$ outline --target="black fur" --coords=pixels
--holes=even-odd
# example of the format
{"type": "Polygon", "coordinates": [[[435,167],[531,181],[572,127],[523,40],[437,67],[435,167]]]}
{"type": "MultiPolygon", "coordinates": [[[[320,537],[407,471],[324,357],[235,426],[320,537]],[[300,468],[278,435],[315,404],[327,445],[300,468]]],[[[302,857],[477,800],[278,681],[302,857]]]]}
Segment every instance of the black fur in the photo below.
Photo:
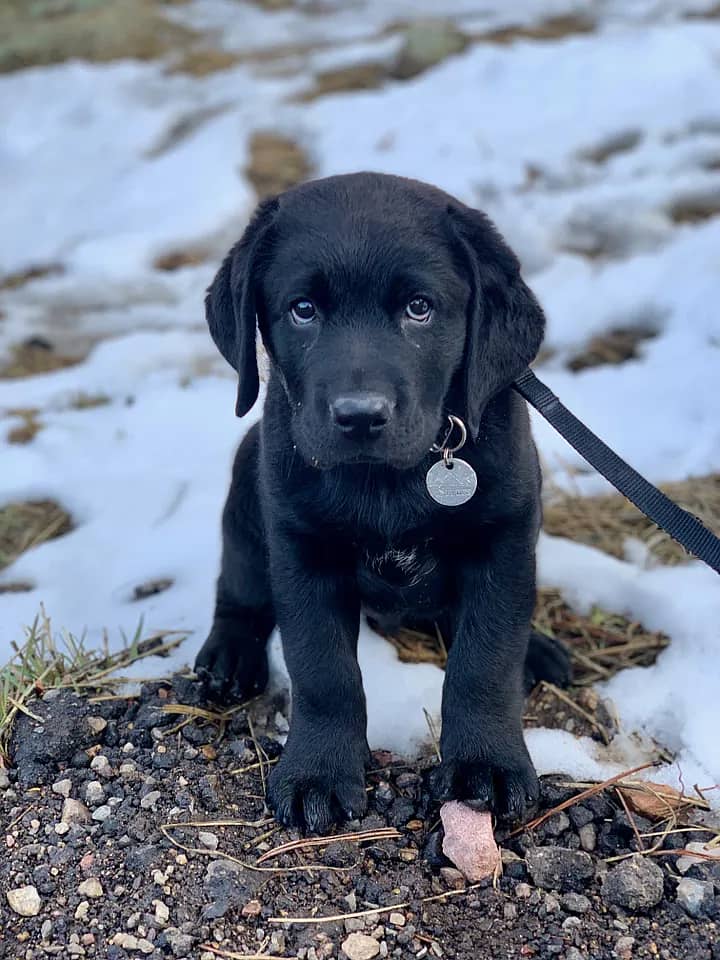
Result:
{"type": "Polygon", "coordinates": [[[542,311],[521,278],[517,260],[487,218],[431,186],[394,177],[364,173],[310,182],[261,205],[240,242],[229,253],[207,295],[207,315],[213,339],[239,375],[237,413],[246,414],[258,396],[255,317],[272,364],[263,417],[239,447],[223,519],[223,556],[213,628],[197,660],[197,669],[215,696],[243,698],[261,691],[267,680],[266,640],[277,622],[292,683],[292,724],[284,753],[270,778],[268,799],[280,821],[323,832],[333,821],[360,816],[365,808],[366,710],[356,650],[361,607],[385,625],[439,621],[451,645],[443,693],[441,759],[431,781],[437,797],[470,800],[507,818],[519,818],[537,798],[537,779],[523,740],[521,717],[525,685],[543,677],[562,684],[568,677],[568,657],[554,642],[531,636],[530,621],[535,599],[535,546],[540,520],[540,472],[524,403],[508,386],[537,353],[545,327],[542,311]],[[478,473],[478,491],[466,505],[450,508],[437,505],[426,492],[425,474],[439,456],[429,450],[443,434],[449,412],[464,419],[470,435],[461,455],[478,473]],[[380,426],[348,432],[332,419],[338,397],[381,397],[385,418],[380,426]],[[317,317],[302,327],[291,321],[290,304],[304,297],[316,303],[317,317]],[[429,323],[408,322],[405,305],[419,295],[433,304],[429,323]]]}

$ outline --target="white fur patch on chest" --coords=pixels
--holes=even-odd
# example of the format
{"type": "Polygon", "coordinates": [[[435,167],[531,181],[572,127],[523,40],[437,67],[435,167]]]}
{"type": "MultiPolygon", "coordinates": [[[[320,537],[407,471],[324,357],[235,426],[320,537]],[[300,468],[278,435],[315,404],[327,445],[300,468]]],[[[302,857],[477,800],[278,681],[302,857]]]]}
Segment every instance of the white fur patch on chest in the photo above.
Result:
{"type": "Polygon", "coordinates": [[[374,553],[366,552],[366,561],[368,566],[380,576],[390,571],[396,575],[399,571],[406,580],[408,586],[414,586],[435,569],[437,562],[433,556],[427,551],[420,551],[416,546],[404,549],[389,548],[381,553],[374,553]]]}

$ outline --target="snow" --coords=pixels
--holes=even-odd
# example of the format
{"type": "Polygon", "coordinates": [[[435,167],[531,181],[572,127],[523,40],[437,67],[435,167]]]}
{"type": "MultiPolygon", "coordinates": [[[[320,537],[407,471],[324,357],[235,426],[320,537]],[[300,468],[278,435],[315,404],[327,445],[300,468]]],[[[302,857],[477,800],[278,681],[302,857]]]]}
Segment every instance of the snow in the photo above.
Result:
{"type": "MultiPolygon", "coordinates": [[[[43,603],[55,625],[98,642],[106,628],[114,644],[138,627],[189,631],[177,654],[153,668],[159,674],[192,662],[209,626],[219,557],[219,522],[233,450],[261,409],[235,421],[233,377],[205,331],[201,297],[216,265],[245,222],[255,201],[242,173],[253,131],[275,129],[293,136],[309,151],[319,175],[372,168],[426,179],[489,211],[517,250],[548,315],[548,359],[539,372],[574,411],[652,481],[669,481],[720,470],[720,392],[716,388],[720,357],[720,217],[676,223],[671,210],[684,197],[704,197],[717,207],[720,189],[720,23],[685,18],[711,5],[697,0],[644,0],[638,3],[523,0],[513,5],[456,0],[443,13],[473,32],[570,13],[595,14],[597,30],[547,42],[479,43],[413,80],[371,91],[327,96],[303,105],[291,99],[310,85],[311,72],[394,56],[399,44],[391,23],[436,10],[433,1],[339,3],[271,12],[233,0],[194,0],[170,13],[240,54],[292,45],[282,58],[246,58],[230,69],[200,79],[167,73],[162,64],[75,62],[0,76],[0,187],[3,199],[0,276],[33,266],[61,264],[64,271],[0,293],[0,358],[27,335],[45,335],[69,352],[91,348],[84,363],[20,381],[0,380],[0,504],[22,498],[56,497],[74,516],[73,532],[28,551],[0,575],[0,583],[29,581],[31,592],[0,594],[0,663],[43,603]],[[569,373],[565,361],[599,332],[639,323],[657,331],[632,362],[569,373]],[[11,409],[37,407],[44,427],[29,445],[8,444],[4,436],[17,421],[11,409]],[[156,256],[188,247],[206,252],[205,262],[169,273],[152,268],[156,256]],[[134,586],[160,577],[174,580],[170,590],[134,603],[134,586]],[[106,405],[77,411],[72,400],[81,392],[108,396],[106,405]],[[623,142],[629,145],[596,163],[592,151],[623,142]],[[577,253],[595,245],[605,252],[599,259],[577,253]]],[[[558,588],[579,611],[596,605],[632,616],[673,639],[654,667],[621,672],[600,691],[614,703],[623,731],[609,749],[560,731],[532,730],[527,739],[540,772],[563,772],[581,780],[609,776],[653,757],[658,742],[676,757],[652,779],[705,787],[720,782],[720,752],[713,715],[720,678],[720,593],[714,575],[699,564],[654,568],[636,543],[623,562],[577,544],[543,535],[539,550],[540,581],[558,588]]],[[[438,715],[443,673],[431,665],[402,665],[391,646],[363,626],[359,653],[367,691],[371,746],[413,752],[429,740],[424,708],[438,715]]],[[[535,432],[550,483],[586,493],[607,489],[556,433],[535,416],[535,432]]],[[[278,638],[272,642],[273,683],[286,682],[278,638]]],[[[153,672],[146,661],[135,674],[153,672]]]]}

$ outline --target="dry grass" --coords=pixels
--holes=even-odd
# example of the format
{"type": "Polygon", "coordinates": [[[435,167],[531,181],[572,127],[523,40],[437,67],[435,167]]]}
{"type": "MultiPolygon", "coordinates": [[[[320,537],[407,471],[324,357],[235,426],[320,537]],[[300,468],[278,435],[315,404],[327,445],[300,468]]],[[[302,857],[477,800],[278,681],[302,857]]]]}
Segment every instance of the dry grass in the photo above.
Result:
{"type": "Polygon", "coordinates": [[[12,502],[0,507],[0,569],[9,565],[22,553],[32,547],[65,534],[72,529],[72,518],[56,501],[50,500],[12,502]]]}
{"type": "MultiPolygon", "coordinates": [[[[624,541],[630,537],[641,540],[656,560],[671,565],[687,562],[689,558],[684,549],[658,528],[620,494],[586,497],[558,494],[544,509],[544,528],[549,533],[587,544],[619,558],[624,558],[624,541]]],[[[664,484],[660,488],[670,497],[699,518],[711,529],[720,534],[720,474],[711,474],[682,481],[664,484]]]]}
{"type": "Polygon", "coordinates": [[[14,379],[52,372],[61,369],[78,364],[82,361],[82,357],[66,355],[55,351],[52,344],[42,338],[34,337],[22,343],[13,347],[10,360],[0,367],[0,379],[14,379]]]}
{"type": "Polygon", "coordinates": [[[533,25],[512,25],[491,30],[473,36],[473,41],[501,45],[508,45],[522,40],[545,41],[554,41],[569,37],[592,33],[597,29],[594,21],[578,14],[569,14],[548,18],[533,25]]]}
{"type": "Polygon", "coordinates": [[[626,130],[581,150],[577,154],[579,158],[597,165],[602,165],[612,157],[632,150],[640,143],[643,137],[642,130],[626,130]]]}
{"type": "Polygon", "coordinates": [[[43,609],[27,630],[22,644],[10,643],[14,653],[10,660],[0,671],[0,766],[8,763],[8,746],[14,722],[20,712],[32,715],[32,701],[50,689],[72,689],[78,692],[111,690],[126,681],[117,672],[148,656],[167,656],[185,637],[170,631],[158,631],[143,639],[142,619],[132,638],[123,637],[123,646],[116,652],[110,653],[107,635],[101,648],[85,649],[84,639],[65,632],[58,636],[43,609]]]}
{"type": "Polygon", "coordinates": [[[153,267],[158,270],[166,272],[173,272],[188,266],[196,266],[205,262],[208,258],[208,251],[200,248],[189,248],[181,250],[175,250],[159,256],[153,262],[153,267]]]}
{"type": "Polygon", "coordinates": [[[301,102],[310,102],[326,95],[363,90],[376,89],[389,79],[388,66],[380,62],[366,62],[326,71],[317,74],[314,79],[314,84],[312,88],[299,95],[297,99],[301,102]]]}
{"type": "Polygon", "coordinates": [[[7,439],[9,443],[18,444],[22,445],[31,442],[42,427],[42,423],[38,418],[39,409],[35,408],[14,408],[7,411],[8,415],[14,417],[18,418],[20,422],[9,430],[7,434],[7,439]]]}
{"type": "Polygon", "coordinates": [[[110,404],[112,399],[104,394],[90,394],[80,391],[71,398],[68,404],[69,409],[80,410],[92,409],[110,404]]]}
{"type": "Polygon", "coordinates": [[[669,642],[669,638],[661,632],[647,630],[639,623],[621,615],[594,607],[587,616],[578,614],[567,605],[558,590],[547,588],[540,590],[533,624],[538,631],[561,641],[567,646],[574,662],[574,685],[588,686],[597,681],[607,679],[624,668],[652,665],[669,642]]]}
{"type": "Polygon", "coordinates": [[[61,264],[50,263],[52,264],[37,265],[0,277],[0,290],[12,290],[17,289],[35,280],[48,276],[60,275],[65,271],[61,264]]]}
{"type": "Polygon", "coordinates": [[[592,338],[588,345],[569,359],[566,365],[571,371],[576,372],[589,368],[605,365],[616,365],[639,357],[639,345],[657,336],[657,330],[648,326],[638,326],[636,327],[621,327],[613,329],[592,338]]]}
{"type": "Polygon", "coordinates": [[[701,191],[693,193],[689,193],[675,198],[669,206],[667,212],[674,224],[696,224],[720,215],[720,189],[716,188],[713,190],[701,191]]]}
{"type": "Polygon", "coordinates": [[[276,194],[309,178],[312,173],[312,165],[305,151],[291,138],[268,131],[259,131],[253,135],[250,142],[249,161],[244,173],[254,188],[259,199],[276,194]]]}

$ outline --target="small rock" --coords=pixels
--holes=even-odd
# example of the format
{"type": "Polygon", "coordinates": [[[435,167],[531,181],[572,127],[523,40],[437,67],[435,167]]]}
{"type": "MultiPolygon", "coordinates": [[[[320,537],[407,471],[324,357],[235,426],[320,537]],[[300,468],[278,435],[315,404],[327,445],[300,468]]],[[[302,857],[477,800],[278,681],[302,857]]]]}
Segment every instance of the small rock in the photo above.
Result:
{"type": "Polygon", "coordinates": [[[0,790],[7,790],[10,786],[10,782],[8,773],[4,766],[0,766],[0,790]]]}
{"type": "Polygon", "coordinates": [[[74,918],[79,921],[84,921],[87,919],[89,911],[89,902],[86,900],[82,900],[79,904],[74,913],[74,918]]]}
{"type": "Polygon", "coordinates": [[[39,914],[41,907],[41,901],[40,896],[36,888],[30,884],[22,887],[9,890],[6,893],[7,900],[12,910],[17,914],[24,917],[32,917],[39,914]]]}
{"type": "Polygon", "coordinates": [[[48,942],[53,929],[52,920],[46,919],[41,926],[41,938],[43,942],[48,942]]]}
{"type": "Polygon", "coordinates": [[[516,919],[517,915],[517,908],[515,904],[511,902],[506,902],[503,907],[503,918],[508,921],[516,919]]]}
{"type": "Polygon", "coordinates": [[[66,778],[55,782],[52,786],[52,792],[65,798],[69,797],[72,787],[72,781],[66,778]]]}
{"type": "Polygon", "coordinates": [[[565,812],[561,811],[549,819],[545,824],[543,828],[545,835],[553,837],[557,837],[570,827],[570,820],[568,816],[565,812]]]}
{"type": "Polygon", "coordinates": [[[251,917],[257,916],[261,913],[262,907],[261,903],[258,900],[254,899],[244,905],[241,911],[242,916],[251,917]]]}
{"type": "Polygon", "coordinates": [[[615,943],[614,950],[615,955],[623,960],[628,960],[632,955],[632,949],[635,943],[635,938],[631,936],[620,936],[615,943]]]}
{"type": "Polygon", "coordinates": [[[107,805],[102,805],[93,811],[92,816],[92,820],[99,822],[103,822],[109,818],[112,812],[111,807],[107,805]]]}
{"type": "Polygon", "coordinates": [[[148,792],[140,801],[140,807],[143,809],[149,809],[154,810],[157,802],[161,797],[161,792],[156,790],[148,792]]]}
{"type": "Polygon", "coordinates": [[[91,819],[89,811],[85,804],[78,800],[70,798],[66,798],[63,803],[61,818],[61,822],[65,824],[70,825],[77,823],[87,822],[91,819]]]}
{"type": "Polygon", "coordinates": [[[219,842],[217,835],[211,832],[200,831],[198,834],[198,840],[200,845],[210,850],[217,850],[219,842]]]}
{"type": "Polygon", "coordinates": [[[389,922],[397,927],[404,927],[406,923],[406,919],[403,913],[397,912],[392,912],[389,916],[389,922]]]}
{"type": "Polygon", "coordinates": [[[61,836],[67,834],[70,830],[70,825],[62,821],[54,825],[54,831],[56,834],[61,836]]]}
{"type": "Polygon", "coordinates": [[[176,928],[168,928],[164,931],[163,935],[174,957],[183,958],[189,956],[193,948],[194,940],[192,936],[182,932],[176,928]]]}
{"type": "Polygon", "coordinates": [[[577,948],[573,946],[568,949],[565,954],[565,960],[586,960],[585,955],[577,948]]]}
{"type": "Polygon", "coordinates": [[[93,780],[86,783],[84,791],[85,800],[92,806],[96,806],[103,803],[105,796],[105,789],[99,780],[93,780]]]}
{"type": "Polygon", "coordinates": [[[677,895],[677,901],[690,917],[697,918],[709,914],[714,905],[714,887],[712,882],[699,880],[684,877],[678,882],[677,895]]]}
{"type": "Polygon", "coordinates": [[[111,938],[110,943],[125,950],[138,950],[138,938],[132,934],[121,932],[117,933],[111,938]]]}
{"type": "Polygon", "coordinates": [[[521,882],[516,885],[515,892],[516,897],[522,899],[526,899],[530,897],[532,893],[532,889],[530,885],[524,882],[521,882]]]}
{"type": "Polygon", "coordinates": [[[631,910],[642,910],[650,908],[658,904],[663,897],[664,881],[663,871],[647,857],[637,855],[618,864],[609,871],[602,884],[601,891],[603,898],[613,904],[631,910]]]}
{"type": "Polygon", "coordinates": [[[93,734],[98,735],[107,728],[107,720],[99,716],[91,716],[84,719],[88,727],[89,727],[93,734]]]}
{"type": "Polygon", "coordinates": [[[107,778],[111,778],[113,774],[112,768],[107,757],[103,754],[99,754],[93,758],[89,767],[101,776],[107,778]]]}
{"type": "Polygon", "coordinates": [[[493,875],[500,865],[500,854],[493,835],[492,818],[488,811],[477,811],[458,801],[450,801],[441,807],[440,814],[445,832],[443,843],[443,852],[472,883],[493,875]]]}
{"type": "Polygon", "coordinates": [[[529,850],[526,855],[528,869],[535,884],[545,889],[562,891],[575,889],[579,886],[583,886],[592,879],[594,873],[593,862],[587,853],[560,847],[536,847],[529,850]]]}
{"type": "Polygon", "coordinates": [[[163,901],[156,899],[152,901],[154,908],[155,921],[160,925],[164,926],[169,921],[169,909],[163,901]]]}
{"type": "Polygon", "coordinates": [[[380,944],[374,937],[358,932],[353,932],[342,942],[342,949],[348,960],[373,960],[380,952],[380,944]]]}
{"type": "Polygon", "coordinates": [[[103,889],[100,881],[96,878],[88,878],[80,883],[77,889],[78,894],[85,897],[98,898],[103,896],[103,889]]]}
{"type": "Polygon", "coordinates": [[[582,922],[580,918],[576,916],[568,916],[561,924],[562,929],[567,933],[573,933],[582,927],[582,922]]]}
{"type": "Polygon", "coordinates": [[[461,890],[466,886],[465,878],[461,872],[455,868],[451,867],[442,867],[440,870],[440,876],[449,888],[461,890]]]}
{"type": "Polygon", "coordinates": [[[578,829],[578,834],[580,842],[581,848],[588,852],[592,852],[595,848],[597,844],[597,832],[593,823],[589,823],[582,826],[578,829]]]}
{"type": "Polygon", "coordinates": [[[571,913],[582,914],[587,913],[591,908],[591,901],[584,895],[572,892],[562,895],[561,902],[563,908],[571,913]]]}

